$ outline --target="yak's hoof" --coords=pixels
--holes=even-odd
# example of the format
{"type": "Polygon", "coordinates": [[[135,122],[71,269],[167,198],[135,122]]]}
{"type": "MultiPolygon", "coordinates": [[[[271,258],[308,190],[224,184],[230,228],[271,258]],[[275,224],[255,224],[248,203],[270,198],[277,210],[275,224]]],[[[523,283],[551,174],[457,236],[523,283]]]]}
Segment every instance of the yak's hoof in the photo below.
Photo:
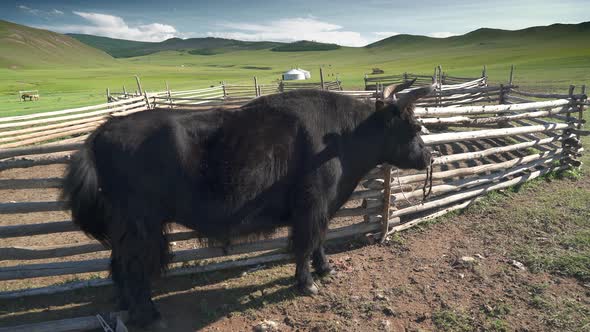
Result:
{"type": "Polygon", "coordinates": [[[330,267],[327,268],[321,269],[320,269],[316,271],[318,275],[318,276],[322,277],[326,277],[334,275],[337,273],[335,270],[330,267]]]}
{"type": "Polygon", "coordinates": [[[298,286],[299,292],[303,295],[310,296],[317,295],[319,292],[319,290],[317,286],[313,281],[311,284],[299,284],[298,286]]]}
{"type": "Polygon", "coordinates": [[[144,328],[151,326],[161,320],[161,315],[157,309],[152,305],[147,306],[143,306],[130,311],[129,316],[129,321],[130,325],[138,326],[144,328]]]}

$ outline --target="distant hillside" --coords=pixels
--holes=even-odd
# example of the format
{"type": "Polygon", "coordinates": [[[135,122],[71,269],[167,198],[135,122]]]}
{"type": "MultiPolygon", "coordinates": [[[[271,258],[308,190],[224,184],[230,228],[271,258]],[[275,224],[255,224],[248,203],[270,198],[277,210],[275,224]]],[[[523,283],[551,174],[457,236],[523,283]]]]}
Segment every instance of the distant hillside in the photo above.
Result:
{"type": "Polygon", "coordinates": [[[93,66],[112,63],[113,58],[104,52],[89,46],[70,37],[49,31],[33,28],[6,21],[0,20],[0,68],[38,68],[56,66],[69,66],[74,65],[83,66],[93,66]]]}
{"type": "Polygon", "coordinates": [[[184,51],[191,54],[202,55],[209,55],[225,53],[235,51],[269,49],[283,44],[276,42],[251,42],[211,37],[203,38],[193,38],[187,39],[173,38],[160,42],[140,42],[88,35],[72,34],[68,35],[88,45],[102,50],[108,53],[114,57],[130,57],[146,55],[162,51],[184,51]]]}
{"type": "Polygon", "coordinates": [[[103,51],[114,57],[124,57],[145,55],[150,53],[143,53],[136,51],[145,47],[149,47],[155,43],[119,39],[83,34],[65,34],[85,44],[103,51]]]}
{"type": "Polygon", "coordinates": [[[304,41],[299,41],[287,44],[280,45],[273,48],[270,50],[277,52],[296,52],[317,51],[323,51],[336,50],[341,48],[341,46],[336,44],[322,43],[312,41],[308,41],[302,40],[304,41]]]}
{"type": "Polygon", "coordinates": [[[425,36],[402,34],[389,37],[366,46],[366,48],[372,49],[381,48],[410,48],[414,46],[424,48],[443,48],[457,46],[463,46],[476,44],[482,46],[515,46],[522,45],[523,42],[529,43],[536,40],[544,43],[554,41],[569,40],[590,40],[590,21],[578,24],[555,24],[547,26],[532,27],[519,30],[506,30],[485,28],[481,28],[459,36],[454,36],[446,38],[434,38],[425,36]]]}

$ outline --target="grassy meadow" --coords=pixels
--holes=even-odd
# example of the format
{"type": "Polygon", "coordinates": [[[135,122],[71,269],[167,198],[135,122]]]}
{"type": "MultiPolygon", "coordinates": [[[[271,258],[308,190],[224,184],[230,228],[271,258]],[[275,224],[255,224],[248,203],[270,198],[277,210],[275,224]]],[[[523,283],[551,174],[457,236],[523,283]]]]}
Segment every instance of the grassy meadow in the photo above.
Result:
{"type": "Polygon", "coordinates": [[[328,51],[278,52],[253,46],[245,50],[228,50],[214,55],[200,55],[188,49],[163,51],[141,56],[125,58],[113,58],[102,51],[91,48],[70,37],[47,32],[47,36],[34,32],[39,30],[4,22],[0,28],[0,117],[76,107],[104,102],[106,88],[120,92],[124,84],[129,91],[137,90],[134,75],[139,75],[144,88],[150,91],[163,91],[167,80],[172,90],[205,87],[221,82],[251,84],[254,75],[263,83],[275,82],[283,72],[293,67],[299,67],[312,71],[312,80],[319,80],[319,67],[323,66],[326,79],[330,80],[338,76],[346,89],[362,89],[364,74],[377,67],[389,74],[408,72],[432,74],[435,66],[440,64],[447,73],[456,76],[480,76],[483,65],[487,65],[490,81],[494,83],[508,82],[510,65],[516,65],[515,83],[529,89],[553,91],[567,91],[569,84],[580,85],[590,83],[590,45],[587,41],[590,24],[558,25],[514,31],[482,29],[460,36],[441,39],[407,35],[394,36],[363,48],[344,47],[328,51]],[[47,41],[62,38],[61,43],[70,46],[70,51],[55,54],[42,48],[47,41]],[[18,97],[18,90],[39,90],[41,99],[34,102],[21,102],[18,97]]]}

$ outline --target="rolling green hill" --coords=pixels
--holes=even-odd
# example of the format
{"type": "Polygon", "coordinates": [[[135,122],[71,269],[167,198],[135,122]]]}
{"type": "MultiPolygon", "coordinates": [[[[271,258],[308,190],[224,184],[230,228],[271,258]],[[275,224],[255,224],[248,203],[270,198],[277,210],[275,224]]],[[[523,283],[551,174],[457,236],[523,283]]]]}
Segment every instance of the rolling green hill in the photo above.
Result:
{"type": "Polygon", "coordinates": [[[301,40],[303,41],[299,41],[287,44],[280,45],[272,48],[271,50],[277,52],[298,52],[317,51],[321,51],[336,50],[341,48],[341,46],[336,44],[322,43],[311,41],[301,40]]]}
{"type": "Polygon", "coordinates": [[[284,44],[276,42],[251,42],[211,37],[203,38],[193,38],[187,39],[173,38],[160,42],[142,42],[79,34],[68,34],[81,42],[104,51],[115,57],[121,58],[147,55],[163,51],[181,51],[196,55],[211,55],[243,50],[251,50],[268,49],[284,44]]]}
{"type": "Polygon", "coordinates": [[[67,36],[52,32],[20,25],[6,21],[0,20],[0,68],[50,68],[56,66],[76,66],[85,67],[112,64],[113,58],[102,51],[82,43],[77,40],[67,36]]]}
{"type": "Polygon", "coordinates": [[[541,43],[578,40],[583,40],[588,41],[590,37],[590,21],[578,24],[555,24],[547,26],[532,27],[519,30],[506,30],[485,28],[481,28],[462,35],[445,38],[434,38],[425,36],[402,34],[389,37],[366,46],[370,49],[407,47],[434,48],[446,48],[450,47],[475,45],[492,47],[496,46],[531,45],[534,40],[541,43]]]}

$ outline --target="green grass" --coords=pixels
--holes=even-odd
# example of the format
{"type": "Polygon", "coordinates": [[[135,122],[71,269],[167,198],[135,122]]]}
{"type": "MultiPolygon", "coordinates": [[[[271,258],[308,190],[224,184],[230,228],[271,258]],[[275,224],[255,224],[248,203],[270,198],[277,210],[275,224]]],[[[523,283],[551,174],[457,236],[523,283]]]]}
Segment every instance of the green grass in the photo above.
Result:
{"type": "MultiPolygon", "coordinates": [[[[332,80],[339,76],[345,89],[363,88],[363,74],[371,72],[373,67],[379,67],[389,74],[408,72],[431,74],[435,65],[442,64],[445,71],[458,76],[480,76],[483,64],[487,65],[490,82],[507,82],[511,63],[516,65],[515,82],[523,86],[542,90],[566,92],[569,84],[581,85],[590,82],[590,44],[585,41],[587,34],[566,32],[561,39],[549,38],[545,40],[519,36],[508,37],[501,35],[488,44],[477,42],[477,36],[468,35],[463,39],[438,40],[415,38],[411,43],[393,42],[366,48],[343,47],[337,50],[309,52],[272,52],[270,48],[235,51],[209,55],[190,55],[191,48],[180,51],[166,51],[138,57],[119,59],[111,59],[101,64],[79,57],[75,62],[65,58],[51,65],[45,64],[42,68],[22,67],[12,68],[5,55],[15,53],[0,42],[0,116],[47,111],[94,104],[105,101],[106,88],[116,91],[121,91],[124,84],[128,90],[136,90],[134,75],[140,75],[144,88],[150,91],[162,91],[167,80],[172,90],[205,87],[224,81],[232,83],[253,84],[252,76],[257,76],[261,84],[276,81],[285,70],[297,66],[311,71],[313,80],[319,80],[319,67],[323,66],[326,79],[332,80]],[[38,89],[42,98],[36,102],[19,102],[18,90],[38,89]]],[[[28,63],[36,63],[22,50],[19,54],[28,63]]]]}

